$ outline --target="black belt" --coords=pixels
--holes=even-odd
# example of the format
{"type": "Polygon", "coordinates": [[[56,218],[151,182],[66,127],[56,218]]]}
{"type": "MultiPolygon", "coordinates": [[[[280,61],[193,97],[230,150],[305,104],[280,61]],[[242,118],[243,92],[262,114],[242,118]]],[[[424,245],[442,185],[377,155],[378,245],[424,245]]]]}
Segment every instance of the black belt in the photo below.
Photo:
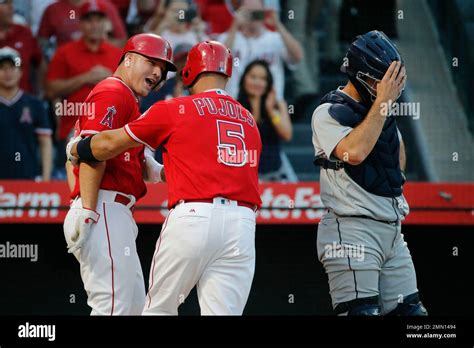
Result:
{"type": "Polygon", "coordinates": [[[336,170],[342,169],[345,165],[346,164],[342,161],[336,160],[337,161],[332,161],[324,157],[315,157],[314,161],[313,162],[315,166],[319,166],[325,169],[329,169],[336,170]]]}
{"type": "Polygon", "coordinates": [[[355,218],[361,218],[368,219],[383,223],[394,225],[394,224],[398,224],[399,220],[389,221],[376,219],[372,217],[364,215],[338,215],[333,212],[332,213],[338,218],[344,218],[348,217],[355,218]]]}
{"type": "MultiPolygon", "coordinates": [[[[213,203],[214,201],[214,199],[210,198],[212,199],[192,199],[182,200],[181,204],[182,203],[190,203],[194,202],[201,203],[213,203]]],[[[258,209],[258,206],[253,204],[241,201],[237,201],[237,205],[249,208],[255,211],[255,213],[258,209]]],[[[179,200],[178,203],[173,206],[173,208],[178,204],[181,202],[179,200]]]]}

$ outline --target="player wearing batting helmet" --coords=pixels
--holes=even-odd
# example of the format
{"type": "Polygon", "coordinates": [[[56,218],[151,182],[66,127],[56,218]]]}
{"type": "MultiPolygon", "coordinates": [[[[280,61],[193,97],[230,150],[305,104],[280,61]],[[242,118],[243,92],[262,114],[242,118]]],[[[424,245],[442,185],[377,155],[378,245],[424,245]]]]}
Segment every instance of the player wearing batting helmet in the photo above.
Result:
{"type": "Polygon", "coordinates": [[[187,62],[182,71],[183,84],[189,88],[191,95],[156,103],[138,119],[119,129],[97,134],[72,146],[71,154],[91,163],[106,160],[127,149],[143,145],[152,149],[163,146],[164,162],[169,195],[168,204],[170,211],[163,226],[151,266],[149,291],[143,314],[177,314],[179,306],[188,295],[191,289],[196,285],[202,314],[241,315],[244,309],[253,279],[255,263],[255,212],[261,203],[258,186],[258,163],[262,145],[257,126],[252,115],[223,90],[232,72],[232,57],[229,49],[219,42],[207,41],[196,44],[189,52],[187,62]]]}
{"type": "Polygon", "coordinates": [[[338,315],[428,315],[419,297],[414,265],[401,231],[401,222],[410,210],[403,194],[405,156],[402,139],[394,116],[390,115],[390,105],[400,97],[406,83],[406,71],[398,49],[381,31],[371,31],[356,38],[349,47],[341,69],[347,76],[349,80],[345,86],[327,94],[314,112],[312,121],[313,139],[316,157],[315,164],[320,166],[321,198],[328,212],[321,220],[318,227],[317,246],[318,255],[328,274],[330,291],[334,309],[338,315]]]}
{"type": "MultiPolygon", "coordinates": [[[[145,172],[145,178],[158,183],[161,179],[161,165],[155,161],[152,154],[144,153],[144,146],[140,146],[124,151],[120,151],[108,158],[107,162],[91,163],[81,162],[73,168],[74,186],[71,194],[72,204],[64,223],[64,231],[69,251],[75,255],[81,265],[81,275],[88,298],[88,303],[94,315],[114,315],[141,314],[145,301],[145,291],[142,271],[135,244],[138,230],[132,214],[135,202],[145,195],[147,190],[141,173],[145,172]]],[[[177,71],[171,60],[172,52],[170,44],[159,36],[152,34],[139,34],[130,38],[124,47],[119,64],[113,75],[97,84],[85,101],[87,113],[83,114],[76,125],[76,136],[67,146],[68,152],[72,143],[80,139],[108,130],[120,128],[139,117],[139,97],[145,96],[164,82],[168,71],[177,71]]]]}

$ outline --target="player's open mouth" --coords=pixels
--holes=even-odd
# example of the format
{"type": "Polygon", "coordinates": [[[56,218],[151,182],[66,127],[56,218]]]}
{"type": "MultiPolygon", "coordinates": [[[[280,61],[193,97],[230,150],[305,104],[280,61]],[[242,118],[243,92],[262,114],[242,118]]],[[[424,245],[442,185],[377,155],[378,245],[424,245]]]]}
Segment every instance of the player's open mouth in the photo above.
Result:
{"type": "Polygon", "coordinates": [[[153,88],[156,84],[156,80],[151,78],[145,78],[145,81],[147,85],[151,88],[153,88]]]}

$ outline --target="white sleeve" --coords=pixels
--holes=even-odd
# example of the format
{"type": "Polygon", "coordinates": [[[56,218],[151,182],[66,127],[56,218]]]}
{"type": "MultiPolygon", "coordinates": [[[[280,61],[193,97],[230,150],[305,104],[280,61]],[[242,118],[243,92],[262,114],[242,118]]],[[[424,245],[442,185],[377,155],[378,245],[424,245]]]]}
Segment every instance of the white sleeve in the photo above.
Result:
{"type": "Polygon", "coordinates": [[[316,150],[319,148],[325,154],[327,158],[331,157],[333,151],[339,142],[353,130],[353,128],[342,125],[329,114],[329,109],[332,104],[326,103],[318,107],[313,114],[312,123],[313,134],[316,150]]]}
{"type": "Polygon", "coordinates": [[[271,38],[272,42],[274,42],[275,46],[274,46],[279,55],[288,65],[293,66],[295,65],[291,63],[289,56],[289,53],[280,34],[276,32],[271,32],[272,37],[271,38]]]}

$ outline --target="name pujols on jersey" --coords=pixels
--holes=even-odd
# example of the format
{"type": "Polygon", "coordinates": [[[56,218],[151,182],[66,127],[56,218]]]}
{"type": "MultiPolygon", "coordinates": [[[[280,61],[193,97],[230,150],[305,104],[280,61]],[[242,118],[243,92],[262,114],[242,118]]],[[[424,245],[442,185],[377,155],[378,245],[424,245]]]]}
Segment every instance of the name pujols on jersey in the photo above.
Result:
{"type": "Polygon", "coordinates": [[[221,98],[218,98],[220,105],[216,105],[214,99],[209,97],[201,97],[193,99],[193,102],[196,108],[199,115],[204,117],[205,113],[204,109],[206,109],[209,114],[214,115],[218,115],[235,119],[248,123],[251,127],[255,127],[255,121],[251,113],[247,110],[241,107],[238,107],[235,102],[221,98]],[[244,111],[245,115],[241,112],[244,111]]]}
{"type": "MultiPolygon", "coordinates": [[[[252,115],[249,111],[238,105],[235,101],[222,98],[218,98],[219,105],[216,105],[215,99],[210,97],[200,97],[192,99],[199,116],[205,116],[207,111],[209,115],[221,116],[240,121],[247,124],[252,127],[255,127],[255,121],[252,115]]],[[[249,163],[251,167],[257,166],[258,154],[256,150],[249,150],[244,147],[244,149],[231,151],[228,146],[218,146],[217,153],[219,163],[223,163],[229,166],[241,167],[249,163]]],[[[234,127],[234,129],[226,129],[231,132],[233,137],[243,136],[243,124],[230,122],[225,128],[234,127]]],[[[224,121],[218,121],[218,127],[220,127],[224,121]]],[[[242,144],[244,145],[243,137],[241,139],[242,144]]]]}

